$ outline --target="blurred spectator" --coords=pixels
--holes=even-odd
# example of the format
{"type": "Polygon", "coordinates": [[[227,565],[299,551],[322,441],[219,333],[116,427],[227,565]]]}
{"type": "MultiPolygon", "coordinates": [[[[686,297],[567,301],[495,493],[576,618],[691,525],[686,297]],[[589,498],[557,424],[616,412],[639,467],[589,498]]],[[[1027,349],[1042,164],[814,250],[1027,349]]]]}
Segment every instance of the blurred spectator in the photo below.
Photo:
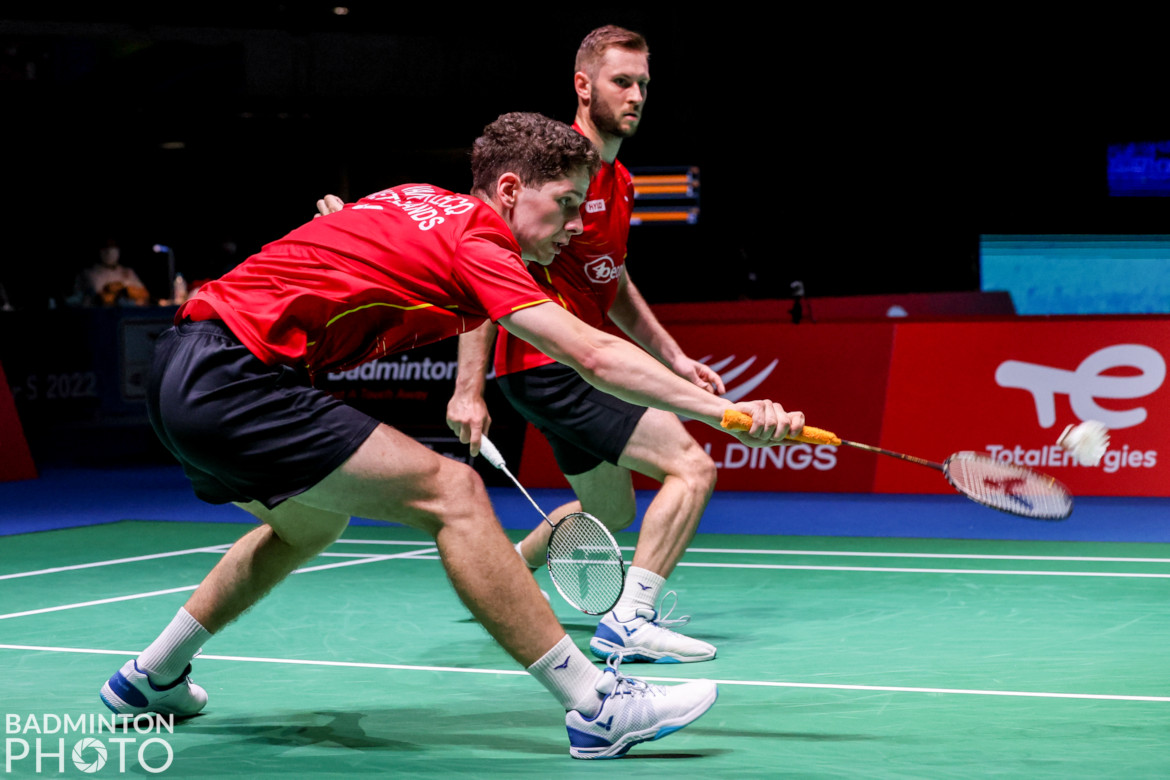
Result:
{"type": "Polygon", "coordinates": [[[146,305],[150,300],[148,291],[133,269],[121,264],[121,253],[117,242],[110,238],[99,251],[99,262],[84,270],[79,277],[74,294],[68,302],[86,305],[110,306],[117,305],[146,305]]]}

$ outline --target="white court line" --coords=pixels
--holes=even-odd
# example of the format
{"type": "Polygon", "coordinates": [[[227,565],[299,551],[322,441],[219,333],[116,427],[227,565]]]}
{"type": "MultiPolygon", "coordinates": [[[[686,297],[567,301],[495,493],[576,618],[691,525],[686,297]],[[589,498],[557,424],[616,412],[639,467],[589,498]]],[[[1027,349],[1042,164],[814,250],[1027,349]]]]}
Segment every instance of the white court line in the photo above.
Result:
{"type": "Polygon", "coordinates": [[[150,560],[199,553],[225,553],[230,544],[187,549],[161,553],[115,559],[31,571],[0,575],[0,580],[4,580],[105,566],[150,560]]]}
{"type": "MultiPolygon", "coordinates": [[[[851,684],[806,683],[773,681],[712,679],[716,684],[734,686],[812,689],[875,692],[943,694],[1090,700],[1170,703],[1170,696],[1154,696],[1022,691],[900,686],[882,686],[851,684]]],[[[200,654],[197,659],[221,661],[345,668],[351,668],[521,676],[528,675],[527,671],[516,669],[486,669],[363,662],[355,662],[200,654]]],[[[0,644],[0,650],[7,650],[127,656],[137,656],[140,651],[109,650],[28,645],[0,644]]],[[[675,678],[655,676],[645,676],[638,674],[637,678],[657,682],[678,683],[687,682],[691,678],[675,678]]]]}
{"type": "Polygon", "coordinates": [[[690,547],[686,552],[811,556],[833,556],[899,558],[927,558],[981,560],[1018,560],[1080,562],[1122,562],[1145,563],[1170,563],[1170,558],[1099,557],[1019,555],[924,553],[792,550],[725,549],[721,548],[700,548],[690,547]]]}
{"type": "MultiPolygon", "coordinates": [[[[1170,564],[1170,558],[1070,556],[968,554],[962,553],[923,553],[806,550],[784,550],[690,547],[687,553],[701,553],[747,555],[819,556],[930,559],[1042,561],[1069,562],[1102,562],[1170,564]]],[[[336,543],[363,544],[399,544],[428,545],[424,542],[397,542],[381,540],[341,539],[336,543]]],[[[622,551],[635,551],[635,546],[618,546],[622,551]]]]}
{"type": "MultiPolygon", "coordinates": [[[[962,574],[985,575],[1094,577],[1170,579],[1170,573],[1098,572],[1056,571],[1032,570],[964,569],[888,567],[863,567],[816,565],[755,564],[741,563],[707,563],[682,561],[675,565],[682,567],[742,569],[773,570],[793,570],[816,571],[933,574],[962,574]]],[[[442,560],[435,554],[418,554],[417,560],[442,560]]],[[[626,560],[624,565],[631,566],[631,561],[626,560]]]]}
{"type": "Polygon", "coordinates": [[[338,539],[333,544],[358,544],[381,545],[388,545],[433,547],[435,542],[383,540],[367,539],[338,539]]]}
{"type": "Polygon", "coordinates": [[[996,575],[1020,576],[1114,577],[1119,578],[1170,578],[1170,573],[1096,572],[1025,570],[911,568],[897,567],[866,567],[756,564],[679,562],[677,566],[687,566],[707,568],[724,568],[747,569],[831,571],[854,572],[911,573],[996,575]]]}
{"type": "MultiPolygon", "coordinates": [[[[132,600],[195,590],[199,585],[189,585],[168,589],[127,595],[25,611],[0,615],[0,620],[54,612],[132,600]]],[[[312,572],[401,558],[412,558],[421,553],[434,552],[433,548],[386,555],[373,555],[358,559],[348,559],[341,562],[301,568],[293,571],[293,574],[312,572]]]]}
{"type": "MultiPolygon", "coordinates": [[[[234,543],[225,543],[218,545],[186,549],[154,554],[107,560],[0,575],[0,581],[33,576],[151,560],[197,553],[224,553],[234,543]]],[[[425,547],[434,547],[433,542],[395,541],[381,540],[356,540],[338,539],[335,543],[412,546],[425,547]]],[[[343,557],[364,555],[360,553],[326,553],[319,554],[326,557],[343,557]]]]}

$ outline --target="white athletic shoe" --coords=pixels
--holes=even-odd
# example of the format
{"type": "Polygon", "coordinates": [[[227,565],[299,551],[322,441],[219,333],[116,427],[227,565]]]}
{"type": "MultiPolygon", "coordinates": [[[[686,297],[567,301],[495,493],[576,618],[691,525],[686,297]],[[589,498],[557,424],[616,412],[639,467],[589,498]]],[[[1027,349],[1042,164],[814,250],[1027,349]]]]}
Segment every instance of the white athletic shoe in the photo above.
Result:
{"type": "Polygon", "coordinates": [[[191,681],[188,675],[192,669],[189,664],[177,681],[160,689],[138,667],[135,659],[131,659],[102,686],[100,697],[107,707],[116,713],[136,715],[146,713],[155,713],[183,718],[195,715],[205,707],[208,697],[205,689],[191,681]]]}
{"type": "Polygon", "coordinates": [[[625,661],[660,663],[682,663],[706,661],[715,658],[717,650],[713,645],[675,632],[668,626],[681,626],[689,622],[689,616],[672,620],[668,619],[674,605],[665,616],[659,617],[657,609],[639,608],[632,617],[622,621],[613,609],[603,617],[589,645],[594,655],[605,659],[616,653],[622,655],[625,661]]]}
{"type": "Polygon", "coordinates": [[[610,658],[597,689],[603,700],[599,711],[589,719],[573,709],[566,714],[566,726],[570,743],[570,756],[580,759],[603,759],[621,757],[636,743],[659,739],[683,728],[705,713],[714,703],[718,694],[716,685],[711,681],[699,680],[673,686],[659,686],[621,675],[618,669],[622,658],[616,655],[610,658]]]}

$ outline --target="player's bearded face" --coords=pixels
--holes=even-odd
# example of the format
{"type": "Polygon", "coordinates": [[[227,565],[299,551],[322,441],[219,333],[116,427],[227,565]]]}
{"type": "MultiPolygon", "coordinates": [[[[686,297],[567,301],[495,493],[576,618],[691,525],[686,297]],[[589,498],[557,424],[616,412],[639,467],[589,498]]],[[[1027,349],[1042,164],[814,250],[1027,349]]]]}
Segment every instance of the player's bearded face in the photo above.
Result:
{"type": "Polygon", "coordinates": [[[646,98],[649,79],[647,54],[613,47],[606,51],[594,77],[591,81],[591,94],[589,108],[590,119],[602,133],[619,138],[630,138],[636,133],[646,98]]]}

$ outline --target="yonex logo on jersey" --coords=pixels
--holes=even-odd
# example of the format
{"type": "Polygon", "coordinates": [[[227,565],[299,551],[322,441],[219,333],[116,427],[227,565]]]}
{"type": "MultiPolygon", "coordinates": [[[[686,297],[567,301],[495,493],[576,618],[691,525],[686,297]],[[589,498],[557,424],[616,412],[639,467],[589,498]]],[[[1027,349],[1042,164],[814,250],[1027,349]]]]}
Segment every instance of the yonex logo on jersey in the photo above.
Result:
{"type": "Polygon", "coordinates": [[[591,282],[603,284],[615,281],[619,278],[623,267],[616,262],[611,256],[606,255],[586,263],[585,268],[587,275],[591,282]]]}
{"type": "Polygon", "coordinates": [[[603,199],[588,200],[584,205],[584,209],[586,213],[594,214],[606,211],[606,205],[603,199]]]}
{"type": "Polygon", "coordinates": [[[1001,363],[995,372],[995,381],[1001,387],[1027,390],[1033,397],[1039,424],[1046,429],[1056,423],[1056,394],[1067,395],[1073,412],[1082,420],[1098,420],[1108,428],[1116,430],[1139,425],[1147,419],[1147,410],[1140,406],[1122,410],[1105,409],[1095,399],[1136,399],[1150,395],[1161,387],[1166,377],[1166,363],[1161,354],[1151,347],[1135,344],[1120,344],[1101,349],[1089,355],[1072,371],[1042,365],[1011,360],[1001,363]],[[1111,373],[1117,369],[1136,369],[1139,374],[1122,376],[1111,373]]]}

